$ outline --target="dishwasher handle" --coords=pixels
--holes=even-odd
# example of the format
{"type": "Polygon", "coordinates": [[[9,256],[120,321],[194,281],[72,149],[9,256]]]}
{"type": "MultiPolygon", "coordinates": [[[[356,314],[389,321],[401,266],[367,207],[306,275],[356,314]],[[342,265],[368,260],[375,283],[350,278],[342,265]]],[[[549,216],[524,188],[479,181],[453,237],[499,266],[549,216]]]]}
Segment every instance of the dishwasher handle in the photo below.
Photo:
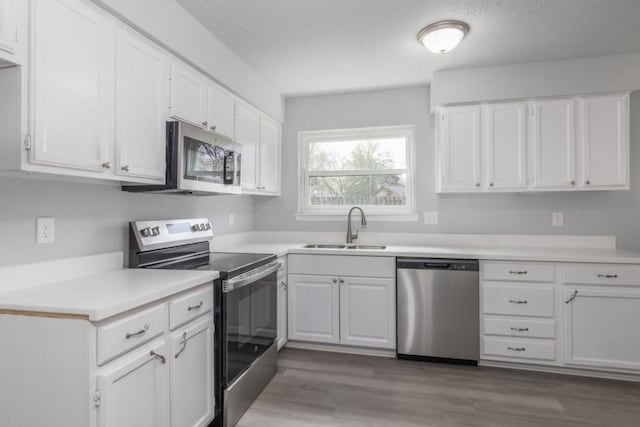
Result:
{"type": "Polygon", "coordinates": [[[435,270],[475,271],[479,271],[479,265],[477,260],[442,259],[416,258],[397,258],[397,269],[412,269],[435,270]]]}

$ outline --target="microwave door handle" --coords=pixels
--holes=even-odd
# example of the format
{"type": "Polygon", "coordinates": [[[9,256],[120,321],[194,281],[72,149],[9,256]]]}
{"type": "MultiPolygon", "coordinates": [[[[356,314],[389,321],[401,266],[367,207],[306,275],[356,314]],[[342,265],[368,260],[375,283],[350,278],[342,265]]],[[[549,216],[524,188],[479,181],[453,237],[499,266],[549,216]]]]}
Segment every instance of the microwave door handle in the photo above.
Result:
{"type": "Polygon", "coordinates": [[[223,293],[228,293],[253,283],[277,271],[281,266],[281,262],[275,261],[265,266],[261,267],[241,275],[235,278],[229,279],[223,282],[223,293]]]}

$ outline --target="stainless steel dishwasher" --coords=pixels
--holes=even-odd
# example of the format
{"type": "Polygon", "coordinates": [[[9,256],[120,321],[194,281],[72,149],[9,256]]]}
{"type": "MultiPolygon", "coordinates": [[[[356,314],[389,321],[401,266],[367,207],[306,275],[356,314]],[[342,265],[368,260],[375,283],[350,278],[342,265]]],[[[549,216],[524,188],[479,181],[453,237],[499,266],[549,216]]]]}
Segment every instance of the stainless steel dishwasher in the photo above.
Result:
{"type": "Polygon", "coordinates": [[[397,358],[468,364],[477,364],[479,357],[479,265],[478,260],[407,258],[397,258],[397,358]]]}

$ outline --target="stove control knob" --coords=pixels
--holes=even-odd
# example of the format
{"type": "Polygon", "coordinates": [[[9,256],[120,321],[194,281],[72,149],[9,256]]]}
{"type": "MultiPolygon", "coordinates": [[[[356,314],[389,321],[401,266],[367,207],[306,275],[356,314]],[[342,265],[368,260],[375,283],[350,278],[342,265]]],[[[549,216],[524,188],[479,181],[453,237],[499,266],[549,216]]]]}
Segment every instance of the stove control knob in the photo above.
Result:
{"type": "Polygon", "coordinates": [[[211,225],[208,221],[206,224],[205,222],[205,229],[207,230],[211,230],[211,225]]]}
{"type": "Polygon", "coordinates": [[[200,231],[200,224],[196,224],[192,226],[192,230],[195,231],[200,231]]]}
{"type": "Polygon", "coordinates": [[[161,235],[160,234],[160,230],[158,226],[154,227],[153,227],[151,231],[152,231],[152,235],[155,236],[161,235]]]}
{"type": "Polygon", "coordinates": [[[206,225],[207,224],[204,223],[200,224],[200,230],[202,231],[206,231],[207,229],[206,225]]]}
{"type": "Polygon", "coordinates": [[[151,234],[151,229],[148,227],[140,230],[140,234],[144,237],[149,237],[151,234]]]}

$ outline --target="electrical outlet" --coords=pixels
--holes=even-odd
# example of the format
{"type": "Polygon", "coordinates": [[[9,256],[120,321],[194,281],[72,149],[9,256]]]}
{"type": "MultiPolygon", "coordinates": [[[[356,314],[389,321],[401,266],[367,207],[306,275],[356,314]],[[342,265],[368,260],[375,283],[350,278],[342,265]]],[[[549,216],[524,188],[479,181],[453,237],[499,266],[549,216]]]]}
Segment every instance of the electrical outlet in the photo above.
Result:
{"type": "Polygon", "coordinates": [[[55,218],[51,217],[38,217],[36,222],[37,230],[37,243],[39,244],[54,243],[55,239],[55,218]]]}
{"type": "Polygon", "coordinates": [[[552,215],[552,226],[558,227],[562,227],[564,223],[563,214],[563,212],[553,212],[552,215]]]}
{"type": "Polygon", "coordinates": [[[228,213],[228,223],[230,227],[233,227],[235,224],[235,217],[234,213],[228,213]]]}
{"type": "Polygon", "coordinates": [[[427,211],[429,212],[424,212],[424,224],[429,225],[434,225],[438,224],[438,212],[436,211],[427,211]]]}

